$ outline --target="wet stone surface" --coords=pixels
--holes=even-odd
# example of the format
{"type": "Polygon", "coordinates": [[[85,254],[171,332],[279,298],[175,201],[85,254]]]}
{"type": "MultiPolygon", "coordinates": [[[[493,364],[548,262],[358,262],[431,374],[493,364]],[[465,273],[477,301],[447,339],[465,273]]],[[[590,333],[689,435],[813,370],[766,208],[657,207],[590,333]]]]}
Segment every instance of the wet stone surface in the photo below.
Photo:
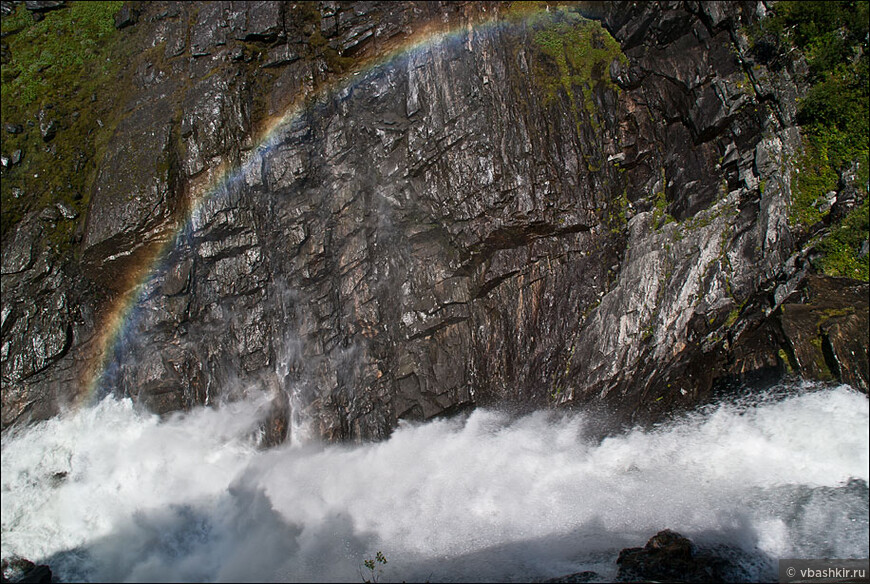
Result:
{"type": "MultiPolygon", "coordinates": [[[[583,84],[550,90],[555,65],[529,26],[475,27],[487,18],[503,18],[498,5],[483,3],[321,3],[315,15],[299,3],[155,3],[118,15],[119,34],[144,48],[133,68],[123,117],[98,164],[88,216],[75,219],[57,207],[55,223],[78,220],[79,250],[56,257],[32,219],[3,242],[3,425],[49,416],[64,393],[63,381],[87,377],[106,321],[135,283],[145,281],[103,381],[106,388],[168,412],[264,389],[277,397],[268,430],[273,443],[285,436],[291,408],[312,420],[316,434],[333,441],[386,437],[401,419],[426,419],[480,404],[511,403],[528,407],[604,404],[625,421],[651,420],[704,401],[721,378],[744,378],[758,370],[788,371],[778,352],[791,344],[802,374],[821,376],[802,355],[803,334],[791,332],[793,296],[805,279],[787,221],[790,165],[801,144],[789,105],[798,93],[788,68],[774,73],[753,62],[736,31],[757,17],[756,3],[610,3],[589,14],[611,32],[627,58],[603,61],[583,84]],[[372,67],[362,66],[429,25],[457,32],[372,67]]],[[[841,314],[827,320],[822,334],[837,365],[831,377],[866,387],[866,367],[850,358],[855,320],[841,314]]]]}

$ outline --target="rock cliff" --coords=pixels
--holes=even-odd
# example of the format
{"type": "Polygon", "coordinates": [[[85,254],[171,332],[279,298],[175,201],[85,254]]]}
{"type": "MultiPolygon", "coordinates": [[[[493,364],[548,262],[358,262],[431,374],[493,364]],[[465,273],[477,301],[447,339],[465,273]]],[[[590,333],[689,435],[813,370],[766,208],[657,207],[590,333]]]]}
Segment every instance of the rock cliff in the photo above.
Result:
{"type": "Polygon", "coordinates": [[[329,440],[383,438],[401,419],[422,420],[479,404],[511,403],[521,407],[601,405],[619,421],[647,421],[706,401],[737,383],[770,381],[789,373],[844,381],[867,392],[867,284],[812,277],[805,251],[788,222],[793,164],[802,147],[794,115],[802,88],[800,58],[775,68],[757,61],[744,28],[765,15],[764,2],[585,3],[546,10],[514,3],[273,2],[127,3],[114,19],[121,42],[130,48],[130,63],[118,77],[116,126],[94,162],[87,213],[33,210],[3,235],[2,426],[47,417],[82,394],[96,369],[101,390],[127,394],[163,414],[265,388],[276,396],[266,439],[283,441],[294,419],[313,419],[313,433],[329,440]],[[72,221],[71,246],[52,244],[51,230],[72,221]]]}

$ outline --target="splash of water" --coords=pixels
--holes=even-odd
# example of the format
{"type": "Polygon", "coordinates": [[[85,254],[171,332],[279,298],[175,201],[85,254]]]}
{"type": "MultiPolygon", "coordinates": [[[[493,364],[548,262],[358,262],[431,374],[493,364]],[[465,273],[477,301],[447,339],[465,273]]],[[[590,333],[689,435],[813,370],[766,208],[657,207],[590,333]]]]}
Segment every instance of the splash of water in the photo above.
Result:
{"type": "Polygon", "coordinates": [[[868,553],[868,399],[843,385],[836,388],[807,388],[786,398],[741,405],[723,405],[665,427],[593,440],[586,433],[587,417],[539,412],[516,420],[496,411],[479,410],[460,418],[399,427],[388,441],[358,446],[292,445],[269,451],[257,450],[250,435],[266,405],[255,399],[160,420],[115,397],[2,438],[2,556],[14,554],[49,563],[67,580],[361,581],[363,562],[382,550],[388,561],[381,581],[451,581],[474,580],[526,581],[594,569],[603,580],[613,579],[618,549],[639,545],[661,528],[676,529],[703,546],[725,546],[740,560],[745,579],[774,579],[777,557],[866,557],[868,553]]]}

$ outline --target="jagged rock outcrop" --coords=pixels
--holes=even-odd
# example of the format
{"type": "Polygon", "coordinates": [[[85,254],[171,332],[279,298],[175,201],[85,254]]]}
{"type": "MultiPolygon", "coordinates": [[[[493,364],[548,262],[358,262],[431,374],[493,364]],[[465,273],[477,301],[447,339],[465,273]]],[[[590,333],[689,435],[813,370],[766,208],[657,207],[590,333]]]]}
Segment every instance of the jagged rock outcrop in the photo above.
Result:
{"type": "MultiPolygon", "coordinates": [[[[804,338],[788,327],[799,319],[791,307],[806,274],[787,221],[792,159],[802,146],[794,121],[798,63],[774,72],[753,60],[741,28],[764,13],[763,2],[592,3],[530,17],[499,3],[137,3],[115,20],[124,41],[143,48],[132,65],[123,116],[100,161],[78,257],[57,258],[40,243],[38,217],[28,217],[3,243],[3,425],[45,416],[74,394],[101,357],[98,339],[132,287],[144,280],[101,383],[106,390],[126,393],[165,413],[263,388],[279,396],[269,427],[273,442],[286,436],[290,413],[315,420],[315,433],[328,439],[383,437],[403,418],[426,419],[471,405],[504,402],[528,405],[602,403],[625,420],[649,419],[705,401],[723,380],[744,379],[759,371],[816,373],[803,357],[804,338]],[[552,51],[552,29],[589,45],[581,60],[552,51]],[[416,39],[427,40],[381,63],[379,56],[416,39]]],[[[820,333],[836,356],[828,375],[866,389],[867,338],[851,336],[856,323],[839,314],[820,333]]]]}
{"type": "Polygon", "coordinates": [[[870,378],[867,360],[860,357],[866,356],[870,342],[870,319],[867,308],[868,295],[870,291],[867,284],[813,276],[807,279],[806,284],[783,304],[780,319],[782,328],[788,343],[791,366],[798,370],[808,372],[812,378],[838,380],[867,392],[870,378]]]}

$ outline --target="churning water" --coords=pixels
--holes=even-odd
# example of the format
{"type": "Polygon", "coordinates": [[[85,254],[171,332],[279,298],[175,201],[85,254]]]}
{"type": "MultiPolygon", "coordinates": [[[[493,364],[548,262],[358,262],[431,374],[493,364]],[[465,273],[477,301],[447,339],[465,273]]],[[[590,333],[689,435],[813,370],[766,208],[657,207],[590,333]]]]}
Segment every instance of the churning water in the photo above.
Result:
{"type": "Polygon", "coordinates": [[[266,403],[256,400],[196,411],[163,420],[134,408],[128,400],[108,398],[98,404],[2,437],[2,556],[14,554],[50,564],[63,580],[361,581],[373,575],[362,564],[381,550],[387,560],[380,581],[534,580],[594,569],[603,581],[613,579],[620,548],[641,545],[659,529],[673,528],[703,547],[717,547],[740,562],[743,578],[775,580],[777,558],[868,557],[868,398],[851,389],[804,385],[785,397],[722,405],[653,430],[636,430],[602,440],[589,438],[584,416],[541,412],[519,418],[481,409],[463,417],[401,427],[385,442],[355,446],[298,445],[258,451],[251,436],[266,403]]]}

